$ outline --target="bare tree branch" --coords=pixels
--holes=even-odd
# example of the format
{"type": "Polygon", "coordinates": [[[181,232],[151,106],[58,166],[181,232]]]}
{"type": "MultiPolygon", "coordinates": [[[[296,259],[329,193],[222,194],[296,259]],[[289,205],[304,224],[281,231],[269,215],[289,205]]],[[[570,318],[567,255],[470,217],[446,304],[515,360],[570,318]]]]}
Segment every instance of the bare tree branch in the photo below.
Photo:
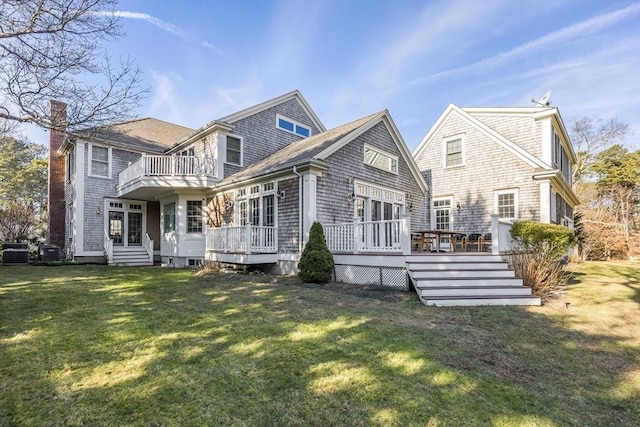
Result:
{"type": "Polygon", "coordinates": [[[0,0],[0,108],[0,123],[31,123],[44,128],[61,126],[52,122],[48,108],[48,101],[54,99],[68,103],[66,130],[72,132],[80,128],[100,125],[130,119],[149,90],[140,86],[142,82],[141,70],[129,59],[116,61],[101,48],[102,43],[123,37],[116,12],[117,0],[0,0]]]}

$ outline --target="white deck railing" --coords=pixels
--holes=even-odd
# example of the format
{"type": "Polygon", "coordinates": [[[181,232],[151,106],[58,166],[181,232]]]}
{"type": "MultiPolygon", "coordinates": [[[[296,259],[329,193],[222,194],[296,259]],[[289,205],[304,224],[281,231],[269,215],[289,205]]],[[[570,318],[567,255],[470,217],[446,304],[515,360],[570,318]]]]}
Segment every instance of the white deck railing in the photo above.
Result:
{"type": "Polygon", "coordinates": [[[153,262],[153,246],[154,242],[150,237],[148,233],[144,233],[146,234],[143,237],[143,246],[149,256],[151,261],[153,262]]]}
{"type": "Polygon", "coordinates": [[[330,252],[335,253],[347,253],[378,252],[382,253],[399,252],[405,254],[410,254],[410,237],[409,216],[397,220],[369,221],[362,222],[357,219],[350,223],[323,225],[325,236],[330,252]]]}
{"type": "Polygon", "coordinates": [[[149,155],[143,154],[140,159],[122,171],[119,175],[119,185],[121,186],[141,176],[206,176],[215,177],[216,173],[215,168],[216,162],[214,158],[207,157],[185,156],[149,155]]]}
{"type": "Polygon", "coordinates": [[[247,226],[227,226],[216,228],[210,228],[207,233],[206,249],[214,251],[243,253],[247,254],[258,253],[277,253],[278,243],[278,229],[274,227],[245,225],[247,226]]]}

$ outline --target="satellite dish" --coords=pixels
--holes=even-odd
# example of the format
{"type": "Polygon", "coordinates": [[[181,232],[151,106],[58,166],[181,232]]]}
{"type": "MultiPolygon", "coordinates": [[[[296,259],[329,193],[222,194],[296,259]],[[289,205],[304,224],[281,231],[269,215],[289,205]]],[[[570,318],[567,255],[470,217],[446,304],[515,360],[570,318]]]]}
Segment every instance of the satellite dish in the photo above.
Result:
{"type": "Polygon", "coordinates": [[[542,107],[548,107],[551,103],[550,99],[551,95],[551,91],[549,90],[544,94],[542,98],[538,101],[533,98],[530,101],[542,107]]]}

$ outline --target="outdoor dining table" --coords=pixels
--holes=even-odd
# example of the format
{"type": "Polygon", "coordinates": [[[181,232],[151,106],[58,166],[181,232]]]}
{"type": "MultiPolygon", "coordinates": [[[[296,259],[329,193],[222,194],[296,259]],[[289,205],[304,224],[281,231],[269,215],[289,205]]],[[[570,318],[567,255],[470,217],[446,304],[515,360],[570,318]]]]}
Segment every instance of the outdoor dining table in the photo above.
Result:
{"type": "Polygon", "coordinates": [[[436,242],[436,251],[440,253],[441,244],[441,240],[442,236],[449,237],[451,251],[455,253],[455,235],[459,232],[447,230],[421,230],[416,232],[421,235],[420,242],[420,252],[424,252],[424,247],[427,242],[429,238],[435,238],[436,242]]]}

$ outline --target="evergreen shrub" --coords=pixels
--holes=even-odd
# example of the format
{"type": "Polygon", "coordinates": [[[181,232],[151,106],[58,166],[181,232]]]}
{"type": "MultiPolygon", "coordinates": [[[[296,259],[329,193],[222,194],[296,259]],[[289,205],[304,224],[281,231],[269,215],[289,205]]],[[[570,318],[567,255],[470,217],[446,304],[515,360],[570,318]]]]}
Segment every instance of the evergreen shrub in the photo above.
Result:
{"type": "Polygon", "coordinates": [[[322,225],[318,222],[314,222],[310,230],[309,239],[303,250],[298,266],[298,276],[303,282],[320,283],[325,283],[331,281],[334,271],[334,262],[333,257],[327,246],[322,225]]]}

